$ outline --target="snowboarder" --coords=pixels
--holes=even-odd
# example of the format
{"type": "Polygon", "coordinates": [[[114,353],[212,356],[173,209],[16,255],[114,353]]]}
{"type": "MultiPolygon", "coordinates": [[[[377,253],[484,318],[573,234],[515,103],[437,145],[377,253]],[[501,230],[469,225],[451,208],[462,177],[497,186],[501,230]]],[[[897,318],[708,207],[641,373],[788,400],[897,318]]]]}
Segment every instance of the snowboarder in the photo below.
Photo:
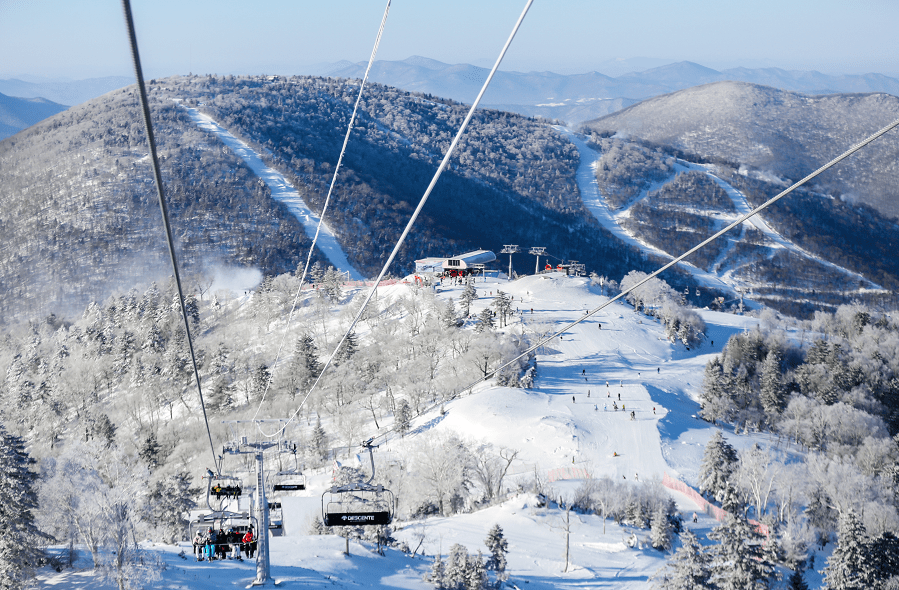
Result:
{"type": "Polygon", "coordinates": [[[635,473],[635,480],[638,481],[639,481],[639,478],[637,473],[635,473]]]}
{"type": "Polygon", "coordinates": [[[692,516],[692,519],[693,523],[697,523],[697,514],[694,512],[692,516]]]}
{"type": "Polygon", "coordinates": [[[631,422],[635,420],[635,413],[633,410],[630,415],[631,422]]]}
{"type": "Polygon", "coordinates": [[[656,415],[656,409],[657,408],[653,407],[653,414],[656,415]]]}
{"type": "Polygon", "coordinates": [[[598,329],[601,330],[602,326],[601,327],[601,323],[598,323],[598,329]]]}
{"type": "Polygon", "coordinates": [[[598,407],[595,403],[594,408],[595,409],[593,410],[598,411],[598,407]]]}
{"type": "Polygon", "coordinates": [[[657,374],[660,373],[660,367],[657,367],[657,374]]]}
{"type": "Polygon", "coordinates": [[[622,400],[621,399],[620,393],[618,393],[618,401],[622,400]]]}
{"type": "Polygon", "coordinates": [[[607,388],[609,388],[609,383],[607,380],[606,383],[607,388]]]}
{"type": "Polygon", "coordinates": [[[622,404],[622,410],[625,411],[626,411],[625,404],[622,404]]]}
{"type": "Polygon", "coordinates": [[[607,411],[607,405],[608,404],[604,403],[604,412],[607,411]]]}
{"type": "Polygon", "coordinates": [[[585,369],[582,369],[582,375],[585,375],[585,369]]]}
{"type": "Polygon", "coordinates": [[[588,390],[588,392],[587,397],[590,398],[591,392],[590,394],[590,390],[588,390]]]}
{"type": "Polygon", "coordinates": [[[575,403],[576,403],[574,394],[572,397],[572,402],[575,403]]]}

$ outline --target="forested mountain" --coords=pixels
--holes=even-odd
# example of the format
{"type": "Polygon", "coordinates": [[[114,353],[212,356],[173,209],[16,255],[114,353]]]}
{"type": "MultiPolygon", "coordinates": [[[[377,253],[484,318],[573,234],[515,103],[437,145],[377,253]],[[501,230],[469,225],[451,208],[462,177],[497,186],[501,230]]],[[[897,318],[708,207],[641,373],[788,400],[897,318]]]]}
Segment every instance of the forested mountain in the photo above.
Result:
{"type": "Polygon", "coordinates": [[[13,135],[23,129],[66,109],[65,105],[57,104],[48,100],[39,98],[26,99],[0,94],[0,140],[13,135]]]}
{"type": "MultiPolygon", "coordinates": [[[[6,322],[21,312],[45,314],[64,311],[66,302],[79,305],[169,274],[144,134],[132,87],[72,108],[0,144],[0,194],[6,207],[1,230],[8,244],[0,261],[1,282],[10,286],[0,302],[6,322]]],[[[266,275],[293,271],[310,243],[297,221],[270,198],[268,188],[214,137],[195,129],[176,98],[205,111],[267,156],[269,163],[288,177],[314,211],[322,207],[359,82],[308,77],[282,78],[193,76],[151,82],[150,92],[176,237],[187,271],[198,275],[216,263],[259,266],[266,275]]],[[[544,124],[517,115],[487,110],[477,113],[451,165],[442,178],[391,272],[407,273],[420,256],[452,254],[479,247],[501,250],[503,242],[545,246],[556,258],[578,260],[612,278],[651,264],[634,250],[623,248],[601,230],[580,201],[574,177],[578,154],[572,144],[544,124]]],[[[372,84],[366,93],[328,216],[350,261],[364,274],[374,276],[410,216],[467,109],[457,103],[372,84]]],[[[684,279],[671,276],[669,282],[683,285],[684,279]]]]}
{"type": "Polygon", "coordinates": [[[112,76],[69,81],[65,80],[19,79],[8,79],[0,80],[0,92],[16,97],[35,98],[39,97],[65,105],[77,105],[112,91],[126,86],[134,82],[134,77],[112,76]]]}
{"type": "MultiPolygon", "coordinates": [[[[799,179],[887,124],[899,118],[899,97],[883,94],[844,94],[809,96],[746,83],[717,82],[649,99],[619,112],[585,124],[585,129],[600,134],[618,133],[657,144],[670,146],[698,157],[729,162],[734,169],[742,166],[771,173],[776,184],[799,179]]],[[[899,163],[894,156],[899,146],[899,134],[892,132],[836,168],[816,178],[811,184],[817,191],[841,198],[846,202],[867,204],[890,217],[899,216],[899,163]]]]}

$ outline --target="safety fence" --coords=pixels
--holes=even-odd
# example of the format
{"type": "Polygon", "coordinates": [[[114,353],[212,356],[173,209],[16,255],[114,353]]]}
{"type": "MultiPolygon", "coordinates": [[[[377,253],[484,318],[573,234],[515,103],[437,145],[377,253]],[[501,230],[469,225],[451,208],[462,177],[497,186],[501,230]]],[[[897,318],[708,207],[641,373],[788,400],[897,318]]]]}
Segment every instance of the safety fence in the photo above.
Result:
{"type": "Polygon", "coordinates": [[[589,471],[583,468],[571,467],[564,467],[553,469],[548,471],[547,476],[549,482],[553,482],[561,480],[580,479],[588,479],[592,477],[589,471]]]}
{"type": "MultiPolygon", "coordinates": [[[[672,478],[666,473],[663,474],[662,484],[666,487],[684,494],[697,504],[701,511],[711,516],[718,522],[723,522],[728,512],[721,508],[709,502],[697,491],[683,482],[672,478]]],[[[768,526],[749,518],[749,523],[762,535],[769,536],[768,526]]]]}

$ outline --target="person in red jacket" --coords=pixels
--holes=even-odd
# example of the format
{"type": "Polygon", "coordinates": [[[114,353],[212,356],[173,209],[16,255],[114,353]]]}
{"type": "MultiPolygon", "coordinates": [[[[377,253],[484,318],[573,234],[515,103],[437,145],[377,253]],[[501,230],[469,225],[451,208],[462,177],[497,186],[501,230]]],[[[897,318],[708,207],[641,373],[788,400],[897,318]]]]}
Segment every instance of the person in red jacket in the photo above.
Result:
{"type": "Polygon", "coordinates": [[[252,528],[245,533],[243,537],[243,549],[248,558],[253,558],[256,548],[256,542],[253,535],[252,528]]]}

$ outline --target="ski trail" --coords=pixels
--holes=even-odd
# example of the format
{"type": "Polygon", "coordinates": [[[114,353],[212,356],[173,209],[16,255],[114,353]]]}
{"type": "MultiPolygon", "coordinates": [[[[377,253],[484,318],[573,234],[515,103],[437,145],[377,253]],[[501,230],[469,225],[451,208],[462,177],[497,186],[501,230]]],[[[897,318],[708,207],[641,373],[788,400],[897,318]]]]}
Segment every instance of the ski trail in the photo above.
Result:
{"type": "MultiPolygon", "coordinates": [[[[283,175],[265,164],[258,153],[218,124],[210,116],[200,112],[196,109],[183,106],[178,103],[200,129],[214,134],[239,157],[244,161],[247,165],[269,188],[274,199],[284,204],[293,215],[301,222],[308,237],[313,238],[320,218],[306,204],[298,192],[283,175]]],[[[334,267],[343,272],[349,272],[351,280],[361,281],[365,278],[350,264],[334,232],[327,223],[323,223],[316,245],[334,267]]]]}
{"type": "MultiPolygon", "coordinates": [[[[761,232],[773,242],[783,248],[842,273],[853,277],[868,284],[871,288],[882,289],[882,287],[858,273],[826,260],[806,250],[797,244],[785,238],[770,226],[764,219],[761,214],[757,214],[744,222],[744,225],[749,224],[761,232]]],[[[724,190],[735,206],[739,216],[745,215],[753,209],[743,193],[711,172],[708,168],[700,165],[684,162],[690,169],[703,172],[720,187],[724,190]]]]}
{"type": "MultiPolygon", "coordinates": [[[[620,225],[599,191],[594,171],[595,166],[600,157],[599,153],[591,148],[569,129],[561,126],[552,127],[566,136],[578,149],[580,160],[576,176],[582,200],[587,208],[602,226],[620,240],[640,250],[650,253],[667,260],[675,258],[669,254],[637,239],[620,225]]],[[[707,287],[724,290],[733,293],[734,287],[715,274],[701,269],[686,261],[681,261],[681,266],[693,275],[699,283],[707,287]]]]}
{"type": "MultiPolygon", "coordinates": [[[[580,159],[577,174],[577,181],[583,203],[601,225],[627,244],[669,260],[675,257],[662,250],[639,240],[619,224],[619,219],[626,217],[633,206],[644,199],[651,190],[656,190],[670,180],[660,181],[643,191],[640,196],[619,212],[613,213],[599,191],[594,170],[601,154],[591,148],[568,128],[560,126],[552,127],[564,135],[578,148],[580,159]]],[[[817,256],[785,238],[771,227],[757,214],[743,223],[743,227],[750,226],[759,230],[777,246],[864,282],[872,289],[883,288],[860,274],[817,256]]],[[[749,212],[753,209],[741,192],[711,172],[708,167],[677,159],[675,173],[685,171],[697,171],[703,173],[724,190],[738,212],[728,223],[749,212]]],[[[685,261],[681,263],[700,283],[716,288],[723,288],[733,293],[735,281],[727,278],[729,274],[720,270],[719,266],[735,245],[734,241],[722,235],[730,243],[724,253],[716,259],[713,268],[718,272],[709,272],[685,261]]]]}

